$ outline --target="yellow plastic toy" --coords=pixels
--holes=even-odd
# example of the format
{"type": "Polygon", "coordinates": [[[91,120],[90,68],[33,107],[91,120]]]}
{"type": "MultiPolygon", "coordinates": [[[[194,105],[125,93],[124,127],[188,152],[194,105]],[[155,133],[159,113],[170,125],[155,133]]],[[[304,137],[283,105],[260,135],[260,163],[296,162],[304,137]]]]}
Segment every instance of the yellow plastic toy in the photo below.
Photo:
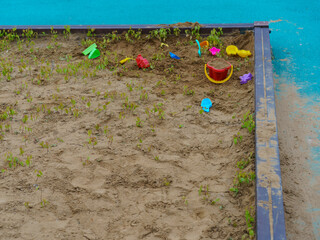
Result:
{"type": "Polygon", "coordinates": [[[230,55],[237,55],[238,51],[239,51],[237,47],[233,45],[229,45],[226,49],[227,54],[230,55]]]}
{"type": "Polygon", "coordinates": [[[239,50],[238,53],[239,56],[243,58],[250,56],[251,56],[251,52],[249,51],[243,50],[239,50]]]}
{"type": "Polygon", "coordinates": [[[120,64],[123,64],[129,60],[132,60],[134,58],[128,58],[128,57],[120,61],[120,64]]]}
{"type": "Polygon", "coordinates": [[[169,47],[168,44],[162,43],[161,42],[160,47],[167,46],[165,47],[169,47]]]}
{"type": "Polygon", "coordinates": [[[229,45],[226,49],[227,54],[230,55],[238,55],[243,58],[250,56],[251,56],[251,52],[246,50],[238,50],[238,48],[237,47],[233,45],[229,45]]]}
{"type": "Polygon", "coordinates": [[[224,82],[228,81],[231,77],[233,73],[233,65],[231,65],[230,72],[229,76],[225,79],[224,80],[220,80],[218,81],[213,79],[208,75],[207,70],[207,65],[206,63],[204,69],[206,77],[212,82],[218,84],[224,83],[224,82]]]}

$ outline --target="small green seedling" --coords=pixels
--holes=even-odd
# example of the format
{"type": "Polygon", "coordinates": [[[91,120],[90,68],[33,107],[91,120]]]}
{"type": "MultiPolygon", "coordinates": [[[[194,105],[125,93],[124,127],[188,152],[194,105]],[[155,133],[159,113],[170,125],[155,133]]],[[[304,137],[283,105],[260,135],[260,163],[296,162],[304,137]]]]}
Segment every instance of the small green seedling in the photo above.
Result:
{"type": "Polygon", "coordinates": [[[203,190],[203,186],[201,185],[198,191],[199,195],[200,197],[201,195],[203,190]]]}
{"type": "Polygon", "coordinates": [[[182,200],[184,200],[184,202],[187,206],[188,204],[188,200],[187,200],[185,195],[184,197],[183,195],[182,200]]]}
{"type": "Polygon", "coordinates": [[[255,236],[253,224],[254,224],[254,219],[251,214],[250,211],[246,210],[245,212],[245,216],[247,227],[247,229],[250,239],[254,239],[254,235],[255,236]]]}
{"type": "Polygon", "coordinates": [[[233,141],[235,145],[236,145],[242,141],[243,137],[242,134],[241,136],[239,131],[236,135],[234,135],[233,141]]]}
{"type": "Polygon", "coordinates": [[[253,114],[250,114],[250,110],[243,116],[242,123],[242,128],[247,128],[250,134],[254,130],[255,126],[255,125],[253,114]]]}
{"type": "Polygon", "coordinates": [[[220,199],[218,198],[214,199],[216,200],[211,201],[211,205],[215,205],[216,203],[220,201],[220,199]]]}
{"type": "Polygon", "coordinates": [[[138,127],[142,127],[142,125],[143,121],[138,117],[137,116],[136,125],[138,127]]]}
{"type": "Polygon", "coordinates": [[[164,184],[165,186],[169,186],[171,183],[170,181],[165,178],[164,179],[164,184]]]}
{"type": "Polygon", "coordinates": [[[41,141],[40,145],[42,148],[46,148],[47,150],[47,154],[49,151],[49,146],[48,142],[45,142],[41,141]]]}
{"type": "Polygon", "coordinates": [[[230,188],[229,190],[235,194],[235,196],[238,194],[239,190],[238,188],[234,187],[230,188]]]}

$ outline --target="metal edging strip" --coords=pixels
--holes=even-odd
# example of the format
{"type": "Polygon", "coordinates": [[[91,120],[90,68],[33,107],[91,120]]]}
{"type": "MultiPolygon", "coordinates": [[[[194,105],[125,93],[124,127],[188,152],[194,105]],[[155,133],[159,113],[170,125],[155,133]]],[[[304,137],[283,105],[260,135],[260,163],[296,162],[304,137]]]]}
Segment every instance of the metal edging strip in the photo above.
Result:
{"type": "Polygon", "coordinates": [[[282,187],[280,165],[279,146],[278,139],[274,91],[270,41],[269,32],[269,28],[265,26],[257,26],[254,28],[255,36],[255,103],[256,133],[255,137],[256,149],[256,223],[257,240],[286,240],[282,187]]]}

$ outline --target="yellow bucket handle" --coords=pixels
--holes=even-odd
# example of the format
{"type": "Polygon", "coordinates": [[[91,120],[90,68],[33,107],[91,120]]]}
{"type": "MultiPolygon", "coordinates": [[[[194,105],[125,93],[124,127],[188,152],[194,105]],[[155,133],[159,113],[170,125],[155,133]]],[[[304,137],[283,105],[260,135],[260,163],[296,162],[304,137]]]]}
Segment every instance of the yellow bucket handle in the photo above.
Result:
{"type": "Polygon", "coordinates": [[[207,66],[207,64],[205,64],[205,68],[204,69],[206,77],[212,82],[218,84],[224,83],[224,82],[228,81],[231,77],[233,73],[233,65],[231,65],[231,71],[229,75],[226,79],[219,81],[217,81],[213,79],[208,75],[206,70],[207,66]]]}

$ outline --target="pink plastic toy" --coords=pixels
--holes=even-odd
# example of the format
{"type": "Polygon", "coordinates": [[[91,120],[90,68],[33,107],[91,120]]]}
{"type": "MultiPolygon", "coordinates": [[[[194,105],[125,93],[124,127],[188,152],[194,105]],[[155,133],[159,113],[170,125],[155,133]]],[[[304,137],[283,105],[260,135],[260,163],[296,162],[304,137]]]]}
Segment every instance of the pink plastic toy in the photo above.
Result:
{"type": "Polygon", "coordinates": [[[213,47],[210,49],[208,50],[213,54],[211,55],[215,55],[220,52],[220,49],[213,47]]]}
{"type": "Polygon", "coordinates": [[[147,59],[144,58],[139,54],[137,58],[136,59],[137,64],[139,68],[146,68],[150,67],[150,65],[147,59]]]}

